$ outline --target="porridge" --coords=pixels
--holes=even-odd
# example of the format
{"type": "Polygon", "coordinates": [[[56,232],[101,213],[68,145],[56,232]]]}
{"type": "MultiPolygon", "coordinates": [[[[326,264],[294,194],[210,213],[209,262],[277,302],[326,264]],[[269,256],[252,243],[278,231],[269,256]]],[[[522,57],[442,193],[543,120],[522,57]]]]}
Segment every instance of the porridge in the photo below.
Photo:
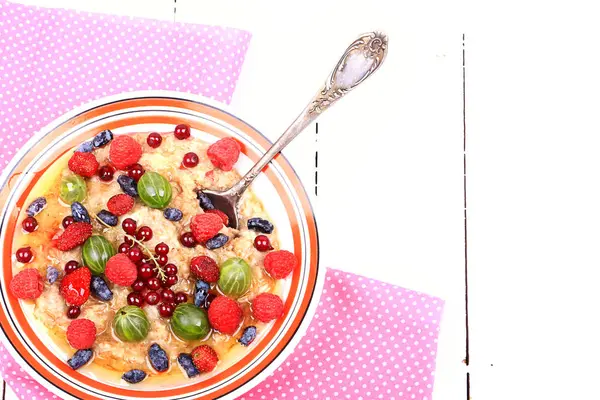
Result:
{"type": "Polygon", "coordinates": [[[72,369],[94,368],[110,372],[117,384],[130,385],[171,377],[180,380],[199,379],[224,369],[241,358],[283,313],[288,278],[298,262],[294,254],[280,248],[277,232],[261,202],[252,191],[247,191],[240,204],[240,229],[229,228],[227,216],[213,206],[202,189],[225,190],[241,179],[234,167],[240,153],[240,145],[234,138],[225,138],[211,144],[192,137],[188,125],[180,124],[170,133],[140,133],[114,136],[108,129],[57,159],[36,184],[19,219],[22,229],[15,236],[11,293],[29,306],[30,317],[45,327],[53,343],[71,354],[65,361],[72,369]]]}

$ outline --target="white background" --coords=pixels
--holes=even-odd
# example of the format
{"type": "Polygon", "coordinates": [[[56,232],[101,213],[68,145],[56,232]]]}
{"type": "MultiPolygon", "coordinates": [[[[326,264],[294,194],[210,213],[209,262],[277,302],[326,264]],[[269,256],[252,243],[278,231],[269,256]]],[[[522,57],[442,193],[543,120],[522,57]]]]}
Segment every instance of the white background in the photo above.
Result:
{"type": "MultiPolygon", "coordinates": [[[[320,151],[318,213],[324,265],[351,271],[442,297],[447,302],[441,332],[434,400],[466,399],[466,371],[470,373],[473,400],[600,398],[597,382],[599,355],[598,279],[600,228],[599,151],[600,65],[598,14],[590,2],[503,2],[495,4],[448,2],[440,4],[423,0],[418,6],[382,0],[337,2],[309,0],[290,2],[177,0],[177,22],[220,23],[250,29],[254,35],[232,106],[234,110],[270,137],[275,139],[318,87],[345,46],[358,32],[381,28],[390,35],[390,54],[382,71],[321,118],[319,140],[309,131],[286,151],[310,191],[314,183],[314,150],[320,151]],[[464,256],[463,215],[462,32],[466,33],[468,214],[470,318],[470,367],[464,366],[464,256]]],[[[37,4],[69,6],[108,12],[173,20],[173,1],[121,1],[28,0],[37,4]]]]}
{"type": "Polygon", "coordinates": [[[314,194],[315,150],[319,151],[319,193],[316,203],[322,253],[321,265],[353,272],[440,297],[446,301],[439,346],[434,399],[466,399],[464,288],[462,72],[462,31],[443,24],[443,9],[439,21],[431,17],[426,3],[419,9],[399,8],[389,9],[386,1],[354,2],[301,1],[296,2],[254,1],[248,2],[177,0],[175,14],[173,1],[124,1],[28,0],[24,3],[189,22],[226,25],[248,29],[253,36],[232,104],[233,110],[272,139],[276,138],[304,107],[323,82],[347,46],[362,32],[381,29],[390,36],[390,52],[381,71],[324,115],[319,122],[318,143],[313,129],[303,133],[285,152],[300,175],[308,191],[314,194]]]}

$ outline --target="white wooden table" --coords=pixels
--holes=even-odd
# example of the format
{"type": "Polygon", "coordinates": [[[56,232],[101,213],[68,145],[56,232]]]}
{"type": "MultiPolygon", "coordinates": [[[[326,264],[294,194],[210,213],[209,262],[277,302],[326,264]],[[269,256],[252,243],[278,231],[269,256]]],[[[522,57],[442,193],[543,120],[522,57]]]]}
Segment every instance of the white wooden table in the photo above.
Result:
{"type": "MultiPolygon", "coordinates": [[[[466,399],[465,332],[465,265],[463,195],[462,40],[462,32],[444,24],[443,19],[433,21],[427,8],[390,8],[385,0],[330,2],[307,0],[295,3],[270,1],[248,2],[181,0],[109,0],[81,2],[76,0],[22,0],[25,3],[188,22],[227,25],[251,30],[253,37],[232,104],[233,110],[272,139],[276,138],[304,106],[323,81],[345,48],[360,33],[381,28],[390,36],[390,52],[385,66],[371,80],[326,114],[319,122],[319,133],[305,132],[285,152],[301,177],[317,208],[323,266],[342,269],[441,297],[446,303],[440,337],[434,399],[466,399]],[[314,196],[315,174],[318,169],[318,196],[314,196]],[[373,194],[376,190],[384,194],[378,200],[373,194]],[[315,151],[318,155],[318,168],[315,164],[315,151]]],[[[442,11],[454,12],[449,5],[442,11]]]]}

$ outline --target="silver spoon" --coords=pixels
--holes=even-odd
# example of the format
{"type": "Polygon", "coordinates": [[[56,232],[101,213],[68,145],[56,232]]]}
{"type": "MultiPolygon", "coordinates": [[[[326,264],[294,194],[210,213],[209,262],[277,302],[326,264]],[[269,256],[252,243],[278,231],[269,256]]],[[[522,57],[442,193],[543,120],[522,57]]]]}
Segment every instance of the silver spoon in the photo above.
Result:
{"type": "Polygon", "coordinates": [[[241,180],[228,190],[220,192],[202,189],[202,193],[206,194],[216,208],[224,212],[229,218],[229,227],[239,229],[239,202],[243,194],[256,177],[271,160],[322,113],[346,94],[357,86],[376,71],[381,66],[387,53],[388,39],[384,33],[372,32],[359,36],[346,50],[329,76],[323,87],[313,98],[308,105],[273,145],[241,180]]]}

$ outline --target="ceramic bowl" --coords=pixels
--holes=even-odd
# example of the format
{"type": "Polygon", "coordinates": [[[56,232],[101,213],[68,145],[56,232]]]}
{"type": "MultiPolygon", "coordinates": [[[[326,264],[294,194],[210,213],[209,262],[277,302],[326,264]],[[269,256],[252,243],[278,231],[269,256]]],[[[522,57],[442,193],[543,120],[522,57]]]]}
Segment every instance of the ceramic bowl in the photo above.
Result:
{"type": "Polygon", "coordinates": [[[261,133],[217,103],[201,97],[178,93],[153,91],[128,93],[99,100],[66,114],[39,132],[19,151],[0,177],[0,203],[2,207],[1,221],[2,265],[0,321],[3,339],[9,351],[28,373],[62,398],[93,398],[116,399],[148,398],[193,399],[234,398],[256,385],[285,360],[306,330],[316,307],[324,273],[318,269],[318,238],[315,218],[306,192],[293,168],[283,156],[279,155],[255,181],[253,188],[278,228],[282,248],[293,250],[302,262],[289,279],[289,292],[285,300],[285,315],[275,322],[258,343],[252,345],[240,361],[211,376],[194,379],[178,385],[145,385],[141,388],[108,383],[85,367],[76,371],[71,370],[65,362],[71,356],[56,349],[26,311],[27,304],[14,297],[8,289],[12,276],[13,255],[11,250],[17,220],[24,211],[25,201],[29,192],[43,173],[58,157],[102,130],[110,129],[116,134],[145,131],[171,131],[176,124],[185,123],[191,126],[193,135],[211,143],[227,135],[237,138],[243,145],[244,151],[235,167],[243,174],[272,145],[261,133]]]}

